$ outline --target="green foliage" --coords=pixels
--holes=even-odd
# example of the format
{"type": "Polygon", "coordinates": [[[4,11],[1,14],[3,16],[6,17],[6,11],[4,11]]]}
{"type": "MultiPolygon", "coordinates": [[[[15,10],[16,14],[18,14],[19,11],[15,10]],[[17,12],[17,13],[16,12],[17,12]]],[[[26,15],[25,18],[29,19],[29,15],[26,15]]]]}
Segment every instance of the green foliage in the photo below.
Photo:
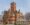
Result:
{"type": "Polygon", "coordinates": [[[16,22],[14,25],[25,25],[24,22],[25,21],[20,21],[16,24],[16,22]]]}

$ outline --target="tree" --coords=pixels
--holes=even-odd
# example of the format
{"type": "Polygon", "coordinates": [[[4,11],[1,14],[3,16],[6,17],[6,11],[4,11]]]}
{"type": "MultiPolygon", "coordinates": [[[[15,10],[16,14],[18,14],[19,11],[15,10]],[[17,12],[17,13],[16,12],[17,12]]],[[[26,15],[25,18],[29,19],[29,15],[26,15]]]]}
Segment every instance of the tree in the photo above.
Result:
{"type": "Polygon", "coordinates": [[[29,25],[30,23],[30,13],[26,13],[25,15],[26,23],[29,25]]]}
{"type": "Polygon", "coordinates": [[[30,13],[26,13],[25,16],[26,20],[28,20],[29,22],[30,18],[30,13]]]}

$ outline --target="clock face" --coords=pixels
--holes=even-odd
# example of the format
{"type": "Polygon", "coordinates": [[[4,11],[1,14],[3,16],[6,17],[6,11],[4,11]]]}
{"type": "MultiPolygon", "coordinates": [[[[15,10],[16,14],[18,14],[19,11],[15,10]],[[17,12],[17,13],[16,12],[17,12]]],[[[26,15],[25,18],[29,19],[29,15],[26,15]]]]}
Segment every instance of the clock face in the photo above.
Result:
{"type": "Polygon", "coordinates": [[[15,16],[15,14],[12,15],[15,16]]]}

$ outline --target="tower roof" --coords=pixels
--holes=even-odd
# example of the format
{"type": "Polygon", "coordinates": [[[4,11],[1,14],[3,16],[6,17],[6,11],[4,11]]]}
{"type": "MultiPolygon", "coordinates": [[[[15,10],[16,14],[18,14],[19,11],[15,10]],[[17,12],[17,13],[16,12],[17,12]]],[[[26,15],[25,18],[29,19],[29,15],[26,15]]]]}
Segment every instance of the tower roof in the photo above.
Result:
{"type": "Polygon", "coordinates": [[[11,5],[16,4],[15,2],[12,2],[11,5]]]}
{"type": "Polygon", "coordinates": [[[11,2],[11,5],[16,4],[15,1],[16,0],[13,0],[12,4],[11,2]]]}

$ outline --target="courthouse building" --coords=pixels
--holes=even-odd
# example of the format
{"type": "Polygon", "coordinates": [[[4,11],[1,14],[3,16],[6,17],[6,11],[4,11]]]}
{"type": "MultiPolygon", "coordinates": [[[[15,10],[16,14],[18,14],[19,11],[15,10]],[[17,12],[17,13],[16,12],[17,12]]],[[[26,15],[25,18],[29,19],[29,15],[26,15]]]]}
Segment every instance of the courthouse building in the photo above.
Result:
{"type": "Polygon", "coordinates": [[[9,10],[8,11],[4,11],[3,19],[3,23],[9,24],[13,24],[17,22],[15,21],[20,21],[20,19],[23,19],[23,14],[19,11],[21,10],[17,11],[16,8],[16,3],[14,2],[12,2],[9,10]]]}

